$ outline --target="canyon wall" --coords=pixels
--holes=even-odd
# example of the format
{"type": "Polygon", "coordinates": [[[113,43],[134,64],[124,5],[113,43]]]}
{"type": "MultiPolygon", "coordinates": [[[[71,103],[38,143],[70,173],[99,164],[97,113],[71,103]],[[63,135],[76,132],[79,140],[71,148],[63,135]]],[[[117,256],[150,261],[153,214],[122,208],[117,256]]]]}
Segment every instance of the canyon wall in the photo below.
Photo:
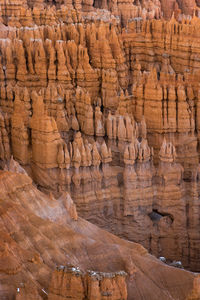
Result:
{"type": "MultiPolygon", "coordinates": [[[[83,17],[77,10],[68,11],[62,5],[62,9],[51,8],[56,22],[52,27],[46,25],[48,15],[47,8],[37,21],[34,15],[35,9],[24,27],[5,27],[0,44],[2,54],[1,61],[0,103],[1,111],[1,159],[3,168],[5,161],[10,159],[11,155],[23,166],[41,190],[59,197],[65,191],[69,192],[74,201],[81,216],[119,236],[143,244],[149,251],[158,256],[164,255],[170,260],[181,260],[186,268],[199,271],[198,229],[199,223],[198,213],[199,209],[198,199],[199,163],[198,145],[199,141],[199,93],[198,78],[199,70],[198,59],[199,19],[194,16],[192,20],[178,23],[173,16],[169,22],[162,20],[131,20],[125,29],[120,27],[115,18],[108,14],[104,21],[99,21],[92,11],[83,17]],[[164,153],[160,157],[159,150],[164,153]],[[94,22],[89,18],[93,16],[94,22]]],[[[21,17],[17,16],[13,22],[23,23],[21,17]]]]}
{"type": "Polygon", "coordinates": [[[141,245],[121,239],[80,218],[77,214],[75,205],[67,192],[57,199],[52,194],[47,195],[39,191],[33,184],[32,180],[18,163],[13,160],[5,167],[9,170],[0,171],[0,216],[1,230],[0,253],[0,298],[21,300],[28,299],[74,299],[114,299],[135,299],[139,300],[145,297],[151,300],[160,299],[168,300],[169,295],[174,299],[194,300],[200,298],[199,283],[199,276],[191,272],[168,266],[149,254],[141,245]]]}
{"type": "MultiPolygon", "coordinates": [[[[65,227],[70,218],[75,229],[78,216],[120,237],[141,244],[152,254],[158,257],[164,256],[169,263],[179,259],[185,268],[194,271],[200,271],[199,194],[199,154],[200,122],[199,117],[200,91],[199,86],[200,62],[199,42],[200,36],[199,1],[77,1],[59,1],[50,3],[45,1],[0,2],[0,159],[2,190],[13,199],[18,197],[9,182],[6,193],[3,186],[4,180],[20,182],[20,176],[24,175],[23,186],[26,193],[33,179],[34,187],[28,201],[21,193],[22,208],[16,218],[20,219],[24,209],[32,201],[38,215],[65,227]],[[44,197],[51,208],[41,210],[44,197]],[[34,194],[39,200],[35,205],[34,194]],[[23,173],[17,177],[16,172],[23,173]],[[61,207],[57,207],[56,200],[61,207]]],[[[87,269],[106,273],[105,277],[114,299],[126,297],[124,280],[115,273],[124,269],[130,276],[123,264],[101,269],[100,264],[88,264],[82,268],[83,262],[74,258],[70,263],[81,268],[81,275],[77,278],[66,268],[65,273],[77,280],[81,291],[79,297],[92,297],[94,291],[102,299],[104,275],[98,275],[94,283],[87,269]],[[122,288],[117,284],[119,278],[122,288]]],[[[65,265],[66,256],[45,238],[39,247],[49,265],[40,271],[49,276],[56,264],[65,265]],[[55,254],[45,257],[46,242],[55,254]],[[54,265],[50,263],[51,258],[55,260],[54,265]]],[[[60,276],[64,276],[62,270],[53,274],[49,298],[65,299],[73,291],[62,291],[60,276]]],[[[2,257],[9,257],[11,266],[10,274],[22,268],[6,245],[2,257]]],[[[29,288],[29,284],[21,287],[17,300],[24,299],[29,288]]],[[[30,283],[34,299],[45,297],[45,292],[38,294],[36,286],[30,283]]],[[[184,299],[196,299],[196,278],[193,290],[190,295],[184,290],[184,299]]],[[[45,223],[40,236],[47,235],[52,226],[45,223]]],[[[23,229],[15,240],[14,247],[18,247],[15,243],[21,243],[21,234],[25,238],[23,229]]],[[[30,234],[37,234],[31,224],[30,234]]],[[[39,272],[35,266],[30,268],[31,272],[39,272]]],[[[27,248],[34,242],[27,240],[27,248]]],[[[75,246],[77,250],[81,246],[80,241],[75,246]]],[[[128,282],[127,289],[130,300],[130,290],[128,282]]],[[[2,193],[2,200],[7,197],[2,193]]],[[[82,220],[86,230],[87,224],[82,220]]],[[[45,291],[48,285],[45,281],[45,291]]]]}

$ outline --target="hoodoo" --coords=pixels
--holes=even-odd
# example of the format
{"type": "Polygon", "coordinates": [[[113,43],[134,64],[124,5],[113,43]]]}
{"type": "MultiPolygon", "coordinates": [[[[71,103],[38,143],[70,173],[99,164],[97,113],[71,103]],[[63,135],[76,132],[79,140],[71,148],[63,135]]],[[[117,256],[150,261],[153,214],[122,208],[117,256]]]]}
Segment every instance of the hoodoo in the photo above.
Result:
{"type": "Polygon", "coordinates": [[[200,300],[200,230],[200,163],[200,88],[199,84],[200,68],[200,0],[114,0],[62,0],[52,1],[42,0],[0,1],[0,225],[0,299],[35,300],[62,300],[67,299],[86,300],[200,300]]]}

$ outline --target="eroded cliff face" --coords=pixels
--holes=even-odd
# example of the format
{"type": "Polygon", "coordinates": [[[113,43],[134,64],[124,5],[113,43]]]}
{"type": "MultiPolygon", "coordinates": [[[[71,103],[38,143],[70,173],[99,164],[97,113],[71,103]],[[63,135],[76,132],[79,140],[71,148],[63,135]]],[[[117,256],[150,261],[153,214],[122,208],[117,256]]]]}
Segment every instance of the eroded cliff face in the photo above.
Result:
{"type": "Polygon", "coordinates": [[[125,279],[127,275],[125,272],[106,273],[90,271],[87,271],[87,273],[83,273],[78,267],[70,266],[59,266],[57,270],[53,272],[51,280],[48,299],[53,300],[59,299],[60,295],[64,299],[94,299],[100,300],[101,299],[110,299],[115,300],[120,299],[127,300],[127,288],[125,279]]]}
{"type": "MultiPolygon", "coordinates": [[[[6,193],[3,185],[2,200],[8,196],[15,200],[16,195],[11,184],[12,180],[19,182],[23,176],[24,196],[19,196],[23,204],[18,218],[25,218],[28,205],[36,205],[34,214],[62,226],[66,226],[69,220],[77,221],[78,215],[108,231],[130,241],[138,242],[157,257],[165,256],[168,261],[181,260],[184,267],[194,271],[200,270],[199,195],[199,132],[200,128],[199,111],[200,96],[199,83],[199,49],[200,27],[198,1],[155,1],[58,1],[50,3],[45,1],[1,2],[0,31],[0,164],[3,171],[0,183],[6,178],[6,193]],[[42,207],[43,199],[49,204],[50,208],[42,207]],[[30,187],[31,193],[26,201],[24,197],[30,187]],[[31,187],[31,177],[36,187],[31,187]],[[16,171],[23,174],[16,176],[16,171]]],[[[122,266],[101,269],[98,264],[82,266],[82,262],[76,258],[69,263],[81,268],[80,284],[83,284],[81,295],[92,299],[87,287],[92,282],[86,274],[88,269],[111,273],[126,269],[122,266]]],[[[60,249],[46,260],[55,260],[56,264],[64,265],[65,256],[60,249]]],[[[60,280],[51,291],[53,296],[63,297],[60,280]],[[56,289],[60,291],[57,296],[56,289]]],[[[22,269],[15,256],[11,258],[11,273],[22,269]]],[[[29,286],[29,283],[21,289],[17,299],[25,299],[29,286]]],[[[97,279],[94,290],[99,296],[102,292],[101,287],[102,280],[97,279]]],[[[45,297],[44,292],[36,296],[37,288],[31,284],[33,297],[45,297]]],[[[51,226],[45,223],[43,229],[48,234],[51,226]]],[[[5,257],[10,256],[9,247],[5,246],[5,257]]],[[[21,239],[20,235],[13,245],[17,247],[21,239]]],[[[49,278],[53,265],[50,270],[44,269],[49,278]]],[[[117,295],[121,292],[115,288],[111,288],[117,295]]],[[[39,272],[35,266],[30,272],[39,272]]],[[[88,222],[82,221],[86,230],[88,222]]],[[[110,286],[116,286],[115,279],[110,286]]],[[[194,287],[193,295],[198,294],[194,287]]],[[[78,242],[77,249],[82,246],[78,242]]],[[[2,201],[2,211],[5,205],[2,201]]]]}
{"type": "Polygon", "coordinates": [[[63,194],[61,198],[55,199],[52,194],[48,196],[41,192],[32,184],[32,180],[16,162],[12,160],[6,167],[9,171],[0,171],[0,215],[1,231],[0,254],[0,278],[1,282],[0,297],[8,299],[14,298],[18,300],[27,299],[118,299],[141,299],[145,297],[152,300],[160,298],[166,300],[170,297],[174,299],[199,299],[200,295],[199,288],[199,276],[191,272],[168,266],[149,254],[141,245],[123,240],[105,231],[77,216],[76,208],[68,193],[63,194]]]}

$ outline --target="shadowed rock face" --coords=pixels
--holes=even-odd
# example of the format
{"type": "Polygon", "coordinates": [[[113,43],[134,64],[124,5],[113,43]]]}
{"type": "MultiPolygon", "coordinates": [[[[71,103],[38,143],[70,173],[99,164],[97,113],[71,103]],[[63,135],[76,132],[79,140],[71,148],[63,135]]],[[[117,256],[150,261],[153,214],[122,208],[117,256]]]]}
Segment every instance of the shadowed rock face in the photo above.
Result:
{"type": "Polygon", "coordinates": [[[0,260],[1,296],[9,299],[15,295],[17,299],[67,299],[72,296],[76,299],[103,299],[107,297],[113,299],[140,299],[147,297],[152,300],[159,297],[167,300],[169,296],[175,299],[199,299],[198,283],[199,278],[193,273],[168,266],[147,253],[143,247],[137,244],[123,240],[74,215],[76,210],[72,201],[68,194],[56,200],[52,195],[50,197],[37,190],[32,184],[31,179],[27,175],[8,171],[0,171],[0,199],[0,213],[1,231],[0,260]],[[74,209],[72,214],[72,206],[74,209]]]}
{"type": "Polygon", "coordinates": [[[161,0],[161,8],[163,12],[163,14],[166,19],[170,19],[172,15],[173,11],[174,12],[176,16],[179,13],[192,16],[194,13],[197,5],[199,5],[200,3],[198,0],[197,1],[193,0],[172,0],[168,1],[164,0],[161,0]]]}
{"type": "Polygon", "coordinates": [[[171,0],[169,1],[165,0],[161,0],[161,6],[163,13],[164,18],[169,19],[171,18],[172,14],[174,11],[177,5],[177,4],[176,0],[171,0]]]}
{"type": "Polygon", "coordinates": [[[0,260],[0,275],[3,281],[0,297],[15,297],[19,299],[36,299],[45,298],[50,290],[51,297],[66,298],[73,294],[90,299],[119,299],[139,299],[169,299],[169,295],[174,299],[198,299],[198,279],[194,274],[168,267],[146,253],[143,246],[156,257],[164,256],[167,262],[181,261],[184,267],[192,271],[200,271],[199,192],[199,158],[200,102],[199,81],[200,59],[199,50],[200,14],[198,1],[97,1],[25,1],[0,2],[0,166],[1,170],[0,185],[0,201],[2,216],[2,244],[0,260]],[[77,278],[73,273],[55,270],[56,265],[68,266],[68,262],[83,273],[77,278]],[[88,275],[88,270],[113,274],[95,279],[88,275]],[[118,276],[118,271],[126,271],[128,277],[118,276]],[[52,281],[49,287],[50,278],[53,271],[52,281]],[[174,287],[177,280],[178,292],[174,287]],[[129,241],[121,240],[112,234],[129,241]],[[64,292],[63,284],[68,286],[64,292]]]}
{"type": "Polygon", "coordinates": [[[196,5],[196,1],[197,2],[199,1],[191,0],[181,0],[183,1],[177,0],[178,3],[180,8],[181,8],[183,14],[187,14],[192,15],[194,9],[196,5]]]}

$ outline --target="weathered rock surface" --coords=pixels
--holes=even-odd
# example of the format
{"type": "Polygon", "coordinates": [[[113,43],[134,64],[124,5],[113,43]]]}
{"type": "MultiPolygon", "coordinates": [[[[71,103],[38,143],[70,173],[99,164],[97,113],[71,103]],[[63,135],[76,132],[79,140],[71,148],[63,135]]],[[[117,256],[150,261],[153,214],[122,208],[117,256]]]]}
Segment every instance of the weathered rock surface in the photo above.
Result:
{"type": "Polygon", "coordinates": [[[67,195],[61,199],[55,199],[52,195],[48,196],[40,192],[32,184],[31,179],[27,175],[13,172],[0,171],[0,200],[1,214],[0,218],[1,228],[0,261],[0,275],[1,285],[0,296],[10,298],[16,295],[16,299],[47,299],[67,299],[69,295],[81,299],[86,296],[85,291],[87,290],[87,299],[94,299],[93,294],[98,299],[102,299],[107,296],[116,299],[140,299],[144,297],[150,299],[168,299],[169,295],[175,299],[198,299],[199,295],[198,284],[199,277],[193,273],[165,265],[147,253],[143,247],[137,244],[122,240],[113,235],[78,217],[74,218],[66,204],[69,200],[67,195]],[[50,276],[55,267],[64,264],[79,266],[81,268],[60,267],[50,276]],[[125,278],[123,272],[118,272],[123,269],[127,274],[125,278]],[[88,270],[94,270],[84,274],[88,270]]]}
{"type": "Polygon", "coordinates": [[[114,299],[112,300],[118,299],[127,300],[127,289],[125,280],[127,275],[126,273],[122,271],[113,273],[107,273],[91,271],[87,271],[87,273],[83,273],[78,267],[70,266],[59,266],[57,270],[53,272],[50,285],[48,300],[54,300],[59,299],[60,295],[64,299],[82,299],[86,297],[86,299],[114,299]]]}
{"type": "MultiPolygon", "coordinates": [[[[57,271],[53,273],[50,297],[67,298],[69,293],[92,299],[106,299],[109,295],[102,295],[102,278],[93,281],[87,273],[87,269],[108,273],[124,270],[128,273],[127,282],[128,299],[169,299],[169,295],[174,299],[198,299],[198,277],[194,279],[194,274],[170,268],[161,264],[146,254],[141,258],[135,249],[140,246],[121,240],[83,220],[78,215],[106,230],[130,241],[141,243],[150,252],[158,257],[163,256],[170,262],[180,260],[185,268],[195,271],[200,271],[199,194],[199,156],[200,122],[199,118],[200,98],[199,82],[200,62],[199,42],[200,34],[200,2],[195,0],[105,1],[91,0],[17,1],[0,1],[0,167],[2,171],[0,179],[0,193],[2,216],[2,257],[0,262],[3,278],[2,297],[14,297],[16,292],[16,299],[39,299],[47,297],[50,276],[56,265],[65,265],[69,263],[82,269],[79,281],[80,291],[70,287],[68,292],[63,290],[60,277],[67,276],[67,283],[74,278],[70,272],[57,271]],[[181,287],[176,293],[174,285],[177,279],[181,287]],[[11,284],[11,273],[16,284],[11,284]],[[156,272],[151,273],[155,263],[156,272]],[[138,267],[138,276],[133,274],[138,267]]],[[[113,280],[106,279],[107,293],[112,293],[113,299],[118,299],[121,293],[126,300],[124,278],[121,287],[113,280]]]]}

